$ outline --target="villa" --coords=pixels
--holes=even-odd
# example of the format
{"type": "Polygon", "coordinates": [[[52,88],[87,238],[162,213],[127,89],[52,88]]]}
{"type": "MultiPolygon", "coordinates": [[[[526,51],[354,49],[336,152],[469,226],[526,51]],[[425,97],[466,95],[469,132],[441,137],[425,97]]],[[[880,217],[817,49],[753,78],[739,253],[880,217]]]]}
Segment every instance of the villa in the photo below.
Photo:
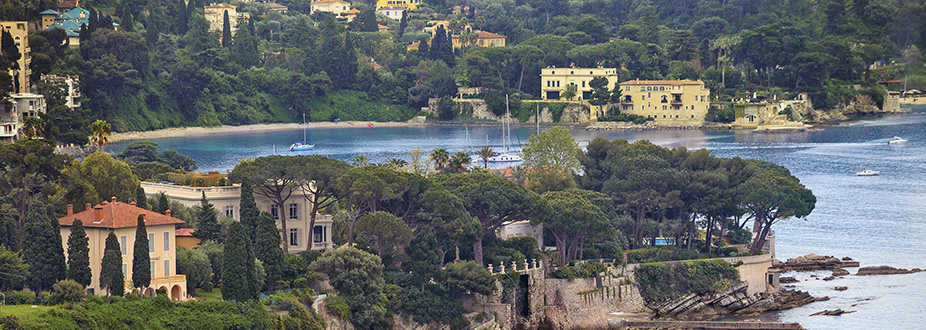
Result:
{"type": "Polygon", "coordinates": [[[157,289],[164,289],[172,301],[186,301],[187,294],[186,277],[181,274],[176,274],[176,247],[175,234],[176,226],[185,222],[172,216],[169,209],[166,215],[144,209],[136,206],[134,202],[130,203],[119,202],[114,196],[112,200],[93,206],[87,202],[84,212],[74,213],[73,205],[68,205],[66,216],[58,219],[63,244],[66,254],[69,234],[75,220],[80,220],[84,227],[89,240],[89,256],[92,279],[87,292],[100,296],[106,295],[106,291],[100,284],[100,274],[106,239],[109,233],[114,233],[119,240],[122,259],[122,271],[125,277],[125,287],[127,292],[141,293],[147,296],[154,296],[157,289]],[[150,270],[152,277],[150,284],[147,288],[133,288],[132,280],[133,257],[138,215],[144,216],[148,239],[148,249],[150,260],[150,270]]]}
{"type": "Polygon", "coordinates": [[[641,80],[637,79],[620,83],[621,90],[620,109],[621,113],[633,114],[654,119],[656,124],[674,124],[679,123],[694,124],[703,122],[710,106],[710,91],[705,85],[703,81],[683,80],[641,80]]]}

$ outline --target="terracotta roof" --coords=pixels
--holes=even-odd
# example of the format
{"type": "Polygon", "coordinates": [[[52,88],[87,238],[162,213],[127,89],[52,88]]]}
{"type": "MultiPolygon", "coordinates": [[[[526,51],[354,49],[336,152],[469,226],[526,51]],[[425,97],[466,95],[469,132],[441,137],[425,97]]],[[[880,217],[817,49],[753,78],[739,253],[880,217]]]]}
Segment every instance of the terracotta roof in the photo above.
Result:
{"type": "MultiPolygon", "coordinates": [[[[116,201],[114,196],[111,202],[104,202],[91,208],[88,203],[85,210],[74,214],[69,210],[69,215],[59,219],[59,225],[64,226],[71,226],[75,219],[80,219],[84,227],[107,228],[112,229],[134,227],[137,225],[137,219],[140,214],[144,214],[146,226],[174,224],[180,224],[185,222],[181,220],[168,215],[166,215],[140,208],[134,205],[116,201]]],[[[70,205],[68,209],[73,209],[70,205]]]]}
{"type": "Polygon", "coordinates": [[[319,1],[314,1],[310,4],[327,4],[340,3],[344,3],[349,4],[349,2],[340,0],[317,0],[319,1]]]}
{"type": "Polygon", "coordinates": [[[222,3],[218,3],[220,4],[214,4],[204,7],[207,8],[235,8],[237,7],[229,4],[222,3]]]}
{"type": "Polygon", "coordinates": [[[477,31],[477,38],[480,39],[491,39],[506,38],[506,36],[489,32],[481,31],[477,31]]]}
{"type": "Polygon", "coordinates": [[[381,30],[391,30],[391,28],[387,26],[380,24],[378,24],[378,29],[381,30]]]}
{"type": "Polygon", "coordinates": [[[288,9],[288,7],[286,6],[275,3],[271,3],[267,2],[269,3],[264,3],[264,6],[269,9],[288,9]]]}
{"type": "Polygon", "coordinates": [[[195,230],[196,229],[190,228],[180,228],[175,230],[175,236],[180,237],[192,237],[195,230]]]}
{"type": "Polygon", "coordinates": [[[631,80],[620,83],[620,85],[671,85],[675,86],[688,85],[703,85],[703,81],[683,80],[631,80]]]}
{"type": "Polygon", "coordinates": [[[403,11],[407,9],[404,7],[381,7],[377,9],[377,11],[382,10],[401,10],[403,11]]]}
{"type": "Polygon", "coordinates": [[[71,0],[67,0],[69,1],[63,1],[57,4],[57,7],[60,8],[70,8],[77,7],[78,4],[77,1],[71,0]]]}
{"type": "Polygon", "coordinates": [[[343,13],[348,14],[358,14],[361,12],[357,9],[356,8],[349,10],[343,13]]]}

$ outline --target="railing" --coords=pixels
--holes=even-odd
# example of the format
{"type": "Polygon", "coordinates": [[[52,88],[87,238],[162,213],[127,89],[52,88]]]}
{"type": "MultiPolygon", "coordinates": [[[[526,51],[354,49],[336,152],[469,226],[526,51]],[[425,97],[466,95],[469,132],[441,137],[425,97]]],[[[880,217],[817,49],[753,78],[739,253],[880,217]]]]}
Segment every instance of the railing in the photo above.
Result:
{"type": "Polygon", "coordinates": [[[524,271],[542,269],[543,267],[542,260],[532,259],[531,263],[525,258],[521,264],[512,261],[510,266],[507,267],[503,264],[498,267],[493,267],[493,264],[489,264],[487,268],[491,274],[506,274],[506,268],[509,272],[514,271],[524,271]]]}
{"type": "Polygon", "coordinates": [[[145,188],[152,188],[159,191],[172,192],[183,192],[200,194],[204,192],[208,194],[211,193],[219,193],[240,194],[240,186],[202,187],[195,187],[147,182],[142,182],[141,185],[145,188]]]}

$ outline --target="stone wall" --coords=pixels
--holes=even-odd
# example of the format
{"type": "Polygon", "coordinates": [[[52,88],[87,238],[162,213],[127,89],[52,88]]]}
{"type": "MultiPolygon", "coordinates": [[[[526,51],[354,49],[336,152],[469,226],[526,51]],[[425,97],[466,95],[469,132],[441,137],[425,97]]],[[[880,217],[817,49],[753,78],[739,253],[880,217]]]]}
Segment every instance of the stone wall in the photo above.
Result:
{"type": "Polygon", "coordinates": [[[565,124],[574,124],[587,125],[591,123],[590,114],[590,108],[586,105],[578,103],[571,103],[566,106],[560,118],[560,123],[565,124]]]}
{"type": "Polygon", "coordinates": [[[645,306],[643,299],[636,287],[630,283],[627,276],[613,277],[609,274],[604,276],[591,278],[583,278],[572,280],[546,278],[546,293],[545,324],[556,329],[608,329],[608,315],[615,312],[634,313],[645,313],[649,311],[645,306]]]}

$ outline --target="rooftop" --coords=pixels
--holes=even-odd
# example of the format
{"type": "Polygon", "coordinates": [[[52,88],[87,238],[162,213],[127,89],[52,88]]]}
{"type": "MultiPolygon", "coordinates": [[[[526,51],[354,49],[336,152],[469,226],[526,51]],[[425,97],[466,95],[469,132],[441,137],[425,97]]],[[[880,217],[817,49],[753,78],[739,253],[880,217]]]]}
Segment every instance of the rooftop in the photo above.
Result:
{"type": "Polygon", "coordinates": [[[342,4],[350,4],[349,2],[340,0],[317,0],[319,1],[314,1],[310,4],[333,4],[337,3],[342,4]]]}
{"type": "Polygon", "coordinates": [[[162,214],[135,206],[134,203],[128,203],[118,202],[114,196],[111,201],[107,201],[92,207],[87,203],[84,211],[77,213],[73,213],[73,206],[69,205],[68,210],[68,215],[58,220],[60,226],[69,226],[73,225],[74,220],[81,220],[84,227],[103,228],[113,229],[120,228],[128,228],[137,226],[137,219],[139,215],[144,215],[146,226],[177,224],[185,223],[184,221],[170,216],[170,211],[168,210],[167,215],[162,214]]]}
{"type": "Polygon", "coordinates": [[[636,80],[625,81],[619,84],[622,85],[670,85],[674,86],[689,85],[703,85],[703,81],[683,80],[636,80]]]}
{"type": "Polygon", "coordinates": [[[195,230],[196,229],[190,228],[179,228],[175,230],[175,236],[180,237],[192,237],[195,230]]]}

